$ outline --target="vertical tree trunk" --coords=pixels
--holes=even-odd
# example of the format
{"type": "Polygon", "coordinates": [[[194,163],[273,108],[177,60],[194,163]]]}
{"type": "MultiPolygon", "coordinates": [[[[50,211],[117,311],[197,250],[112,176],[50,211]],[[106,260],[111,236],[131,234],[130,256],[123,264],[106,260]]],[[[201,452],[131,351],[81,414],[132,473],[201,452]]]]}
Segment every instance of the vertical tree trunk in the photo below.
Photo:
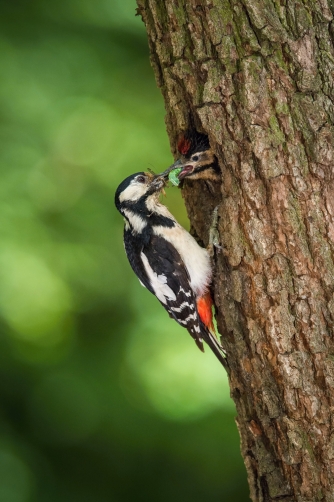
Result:
{"type": "Polygon", "coordinates": [[[334,303],[334,230],[333,121],[334,29],[332,11],[334,7],[325,0],[166,0],[138,0],[139,11],[146,25],[155,76],[164,96],[167,112],[167,126],[173,148],[178,134],[192,123],[200,131],[208,134],[222,171],[222,184],[214,186],[202,181],[186,181],[183,193],[193,228],[203,243],[207,245],[210,216],[213,208],[219,202],[219,230],[223,251],[216,254],[214,287],[218,324],[228,356],[231,393],[237,408],[237,422],[253,501],[334,501],[334,427],[332,413],[334,402],[334,361],[333,338],[334,303]]]}

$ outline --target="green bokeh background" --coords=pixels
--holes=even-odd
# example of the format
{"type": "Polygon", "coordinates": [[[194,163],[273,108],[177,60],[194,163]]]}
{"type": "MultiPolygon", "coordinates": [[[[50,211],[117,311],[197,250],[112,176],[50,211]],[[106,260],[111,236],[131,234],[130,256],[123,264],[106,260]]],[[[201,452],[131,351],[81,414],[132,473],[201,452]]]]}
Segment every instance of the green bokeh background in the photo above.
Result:
{"type": "MultiPolygon", "coordinates": [[[[235,414],[224,371],[211,353],[200,354],[187,332],[170,319],[153,296],[141,287],[127,263],[122,244],[122,219],[113,206],[114,192],[120,182],[132,172],[151,169],[159,172],[172,162],[164,121],[163,101],[150,68],[145,30],[140,18],[135,16],[135,0],[14,0],[1,2],[0,34],[0,167],[1,171],[0,228],[0,394],[0,502],[34,502],[223,501],[248,501],[248,491],[234,418],[235,414]]],[[[170,188],[166,202],[184,225],[188,224],[179,190],[170,188]]]]}

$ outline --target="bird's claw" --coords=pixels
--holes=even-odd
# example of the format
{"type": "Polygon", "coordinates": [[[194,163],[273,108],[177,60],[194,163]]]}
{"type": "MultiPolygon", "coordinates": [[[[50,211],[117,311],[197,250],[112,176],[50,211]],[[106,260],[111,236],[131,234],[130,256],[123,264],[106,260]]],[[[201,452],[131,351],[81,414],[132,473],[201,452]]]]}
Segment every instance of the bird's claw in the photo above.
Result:
{"type": "Polygon", "coordinates": [[[223,248],[220,244],[219,234],[218,229],[218,213],[219,205],[217,205],[214,210],[213,212],[211,225],[209,231],[209,244],[207,248],[208,251],[211,257],[214,255],[214,250],[215,248],[220,250],[223,248]]]}

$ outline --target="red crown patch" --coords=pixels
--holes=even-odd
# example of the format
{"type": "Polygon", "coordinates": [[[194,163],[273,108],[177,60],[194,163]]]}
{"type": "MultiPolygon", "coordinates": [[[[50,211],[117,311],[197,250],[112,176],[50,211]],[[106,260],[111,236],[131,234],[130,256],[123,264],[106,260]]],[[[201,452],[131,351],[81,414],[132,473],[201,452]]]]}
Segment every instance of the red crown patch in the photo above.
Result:
{"type": "Polygon", "coordinates": [[[189,151],[191,146],[191,141],[183,136],[182,136],[178,142],[177,146],[178,150],[182,155],[186,155],[189,151]]]}

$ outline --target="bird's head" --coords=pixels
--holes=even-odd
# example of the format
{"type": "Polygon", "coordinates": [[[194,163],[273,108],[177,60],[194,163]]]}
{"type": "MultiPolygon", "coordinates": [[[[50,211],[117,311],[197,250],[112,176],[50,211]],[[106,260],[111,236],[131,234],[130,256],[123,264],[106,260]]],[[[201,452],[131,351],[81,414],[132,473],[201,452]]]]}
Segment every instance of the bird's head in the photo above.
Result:
{"type": "Polygon", "coordinates": [[[147,172],[138,172],[126,178],[118,187],[115,194],[115,204],[117,209],[123,214],[125,209],[129,208],[135,205],[139,208],[142,207],[148,207],[151,205],[148,203],[157,200],[167,181],[168,177],[161,175],[157,175],[147,172]]]}
{"type": "Polygon", "coordinates": [[[178,176],[179,180],[187,178],[194,180],[201,179],[207,179],[218,180],[220,173],[218,163],[216,157],[211,149],[208,137],[204,134],[200,133],[195,130],[188,130],[181,135],[178,141],[177,148],[181,156],[179,160],[182,165],[182,169],[178,176]]]}

